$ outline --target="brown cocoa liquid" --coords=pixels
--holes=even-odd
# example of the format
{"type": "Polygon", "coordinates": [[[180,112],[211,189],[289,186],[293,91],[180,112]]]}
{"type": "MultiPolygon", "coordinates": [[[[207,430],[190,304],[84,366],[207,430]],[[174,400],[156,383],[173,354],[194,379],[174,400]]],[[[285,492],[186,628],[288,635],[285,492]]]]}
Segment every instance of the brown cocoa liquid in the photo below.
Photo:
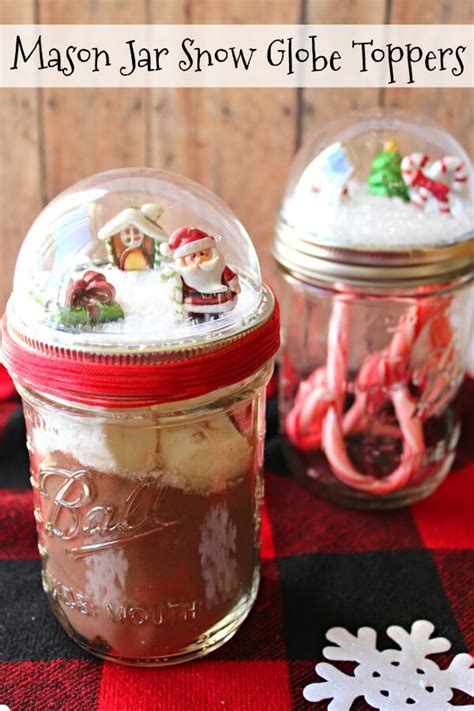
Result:
{"type": "Polygon", "coordinates": [[[32,470],[35,489],[35,510],[42,556],[44,586],[63,625],[78,642],[95,653],[132,662],[179,656],[230,615],[254,591],[254,574],[257,562],[255,499],[259,491],[258,476],[252,468],[233,481],[222,491],[203,494],[162,485],[159,475],[133,478],[85,470],[68,455],[55,451],[39,464],[32,456],[32,470]]]}

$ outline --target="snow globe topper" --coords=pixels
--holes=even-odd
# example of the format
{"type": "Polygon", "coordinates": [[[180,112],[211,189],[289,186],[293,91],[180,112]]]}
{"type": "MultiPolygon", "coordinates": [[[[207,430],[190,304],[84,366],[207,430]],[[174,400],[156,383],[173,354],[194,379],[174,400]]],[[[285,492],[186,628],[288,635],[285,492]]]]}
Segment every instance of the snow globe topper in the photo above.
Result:
{"type": "Polygon", "coordinates": [[[15,330],[42,341],[91,350],[143,349],[158,350],[227,338],[257,323],[272,299],[263,285],[255,250],[245,229],[222,201],[199,185],[181,177],[150,169],[128,169],[99,174],[77,184],[52,201],[33,224],[21,249],[16,268],[13,292],[8,309],[8,321],[15,330]]]}
{"type": "Polygon", "coordinates": [[[60,358],[63,366],[55,371],[61,382],[60,391],[69,399],[79,397],[82,388],[109,389],[152,402],[188,399],[244,378],[272,357],[278,345],[278,312],[272,292],[263,285],[257,256],[249,235],[228,207],[215,195],[186,178],[158,170],[141,168],[117,170],[96,175],[71,187],[50,203],[34,222],[20,250],[15,271],[14,286],[3,327],[2,350],[10,369],[22,371],[28,383],[40,389],[48,384],[49,365],[40,358],[60,358]],[[104,371],[85,374],[87,360],[104,364],[104,371]],[[217,360],[214,368],[197,365],[196,356],[217,360]],[[156,366],[156,372],[130,370],[130,364],[156,366]],[[105,365],[124,369],[111,373],[105,365]],[[225,359],[217,353],[225,347],[225,359]]]}
{"type": "MultiPolygon", "coordinates": [[[[473,195],[472,165],[461,145],[445,130],[425,118],[403,112],[348,114],[333,122],[301,149],[292,166],[280,214],[279,227],[295,229],[292,236],[280,234],[275,245],[276,256],[283,266],[292,259],[286,247],[304,249],[304,242],[335,248],[379,252],[430,249],[458,243],[472,235],[473,223],[472,203],[473,195]]],[[[306,249],[308,263],[314,250],[306,249]]]]}

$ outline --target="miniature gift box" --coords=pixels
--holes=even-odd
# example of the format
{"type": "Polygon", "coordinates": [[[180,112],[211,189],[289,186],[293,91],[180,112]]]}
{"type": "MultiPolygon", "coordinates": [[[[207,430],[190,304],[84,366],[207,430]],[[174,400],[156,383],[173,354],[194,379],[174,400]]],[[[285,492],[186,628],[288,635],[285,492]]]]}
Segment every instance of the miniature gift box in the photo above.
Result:
{"type": "Polygon", "coordinates": [[[362,507],[398,507],[426,496],[444,479],[453,462],[460,429],[454,401],[463,379],[472,323],[472,281],[474,265],[472,164],[461,146],[449,134],[429,121],[405,114],[369,115],[344,116],[300,150],[293,165],[277,223],[274,254],[285,280],[283,307],[284,340],[280,384],[281,425],[288,437],[287,453],[294,471],[312,491],[337,502],[362,507]]]}
{"type": "Polygon", "coordinates": [[[44,589],[62,626],[81,647],[103,658],[138,665],[159,665],[192,659],[215,649],[232,636],[248,613],[257,593],[265,392],[279,343],[278,311],[272,293],[262,284],[257,256],[248,234],[229,209],[216,197],[190,180],[150,169],[117,170],[94,176],[61,193],[39,216],[24,241],[17,261],[13,291],[3,323],[2,356],[22,397],[26,420],[44,589]]]}

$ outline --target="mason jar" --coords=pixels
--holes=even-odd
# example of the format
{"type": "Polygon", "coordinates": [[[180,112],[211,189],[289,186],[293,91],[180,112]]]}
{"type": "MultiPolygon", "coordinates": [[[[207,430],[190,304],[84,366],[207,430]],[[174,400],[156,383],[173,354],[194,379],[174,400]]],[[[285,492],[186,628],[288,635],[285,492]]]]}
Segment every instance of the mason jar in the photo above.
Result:
{"type": "Polygon", "coordinates": [[[288,188],[277,223],[273,252],[281,269],[283,342],[280,372],[280,424],[287,437],[286,454],[293,472],[313,493],[345,505],[368,508],[397,508],[429,495],[447,475],[454,459],[461,426],[455,400],[464,378],[469,347],[472,339],[474,250],[472,204],[472,165],[460,145],[442,129],[419,117],[383,114],[346,116],[301,150],[290,173],[288,188]]]}
{"type": "MultiPolygon", "coordinates": [[[[138,665],[163,665],[189,660],[214,650],[233,635],[249,612],[258,591],[265,395],[279,338],[278,311],[272,293],[262,284],[254,250],[244,229],[219,200],[190,181],[156,171],[136,170],[97,175],[60,196],[32,226],[17,263],[14,289],[3,324],[2,354],[23,400],[44,588],[56,616],[68,634],[84,649],[104,659],[138,665]],[[183,245],[187,256],[209,251],[200,264],[210,264],[215,250],[240,284],[232,310],[221,311],[224,300],[213,302],[208,289],[178,310],[179,267],[183,245]],[[164,212],[159,224],[162,259],[151,259],[139,270],[141,254],[132,254],[129,270],[117,265],[111,246],[104,245],[97,233],[110,221],[136,243],[124,249],[138,249],[134,229],[154,230],[130,210],[130,204],[154,205],[158,195],[164,212]],[[120,318],[100,319],[104,305],[120,311],[120,318]],[[70,304],[80,280],[86,296],[70,304]],[[183,220],[187,226],[180,243],[175,234],[183,220]],[[199,224],[200,234],[190,235],[189,224],[199,224]],[[31,274],[30,266],[42,265],[41,273],[31,274]],[[204,314],[195,311],[204,300],[207,308],[204,314]],[[88,289],[90,266],[95,274],[88,289]],[[51,256],[51,240],[57,249],[51,256]]],[[[189,275],[180,282],[186,295],[189,275]]]]}

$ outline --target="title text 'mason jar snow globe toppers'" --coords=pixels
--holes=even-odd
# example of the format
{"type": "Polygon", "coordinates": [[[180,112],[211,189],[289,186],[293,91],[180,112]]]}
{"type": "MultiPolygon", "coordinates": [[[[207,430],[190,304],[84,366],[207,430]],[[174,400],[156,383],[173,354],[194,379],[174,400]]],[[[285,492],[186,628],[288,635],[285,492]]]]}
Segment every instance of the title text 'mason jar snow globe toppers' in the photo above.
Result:
{"type": "Polygon", "coordinates": [[[279,340],[278,308],[271,292],[262,284],[257,256],[247,233],[227,206],[211,193],[185,178],[150,169],[129,169],[97,174],[62,193],[37,218],[21,247],[2,331],[2,356],[22,396],[26,418],[39,546],[43,562],[43,585],[59,621],[80,646],[101,657],[130,664],[155,665],[180,662],[210,652],[232,636],[249,611],[257,592],[265,394],[279,340]]]}
{"type": "Polygon", "coordinates": [[[313,492],[348,505],[377,508],[401,506],[428,495],[446,475],[452,463],[460,430],[455,403],[464,375],[473,317],[472,282],[474,267],[473,210],[473,168],[463,148],[445,130],[415,115],[354,114],[341,118],[301,149],[293,164],[278,221],[273,251],[286,280],[283,322],[284,338],[280,388],[281,422],[291,444],[287,451],[295,472],[313,492]]]}

